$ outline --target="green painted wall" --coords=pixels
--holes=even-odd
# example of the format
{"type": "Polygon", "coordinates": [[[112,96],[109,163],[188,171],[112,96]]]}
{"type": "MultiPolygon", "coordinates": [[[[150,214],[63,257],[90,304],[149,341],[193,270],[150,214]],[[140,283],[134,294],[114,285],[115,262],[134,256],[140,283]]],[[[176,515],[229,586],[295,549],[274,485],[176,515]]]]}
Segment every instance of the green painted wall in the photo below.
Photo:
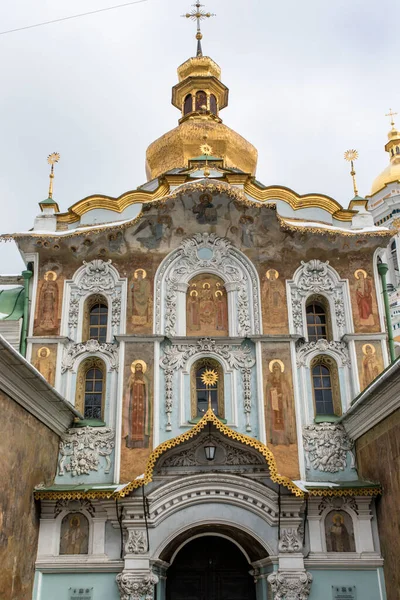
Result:
{"type": "Polygon", "coordinates": [[[117,573],[56,573],[47,573],[45,574],[36,572],[33,600],[69,600],[69,587],[93,587],[93,600],[120,600],[116,579],[117,573]]]}
{"type": "Polygon", "coordinates": [[[378,569],[365,571],[357,570],[326,570],[326,571],[307,569],[313,576],[313,581],[309,600],[332,600],[332,586],[341,584],[345,585],[356,586],[356,596],[357,600],[386,600],[386,596],[384,586],[384,581],[382,569],[378,569]],[[380,590],[378,576],[380,577],[381,591],[380,590]]]}

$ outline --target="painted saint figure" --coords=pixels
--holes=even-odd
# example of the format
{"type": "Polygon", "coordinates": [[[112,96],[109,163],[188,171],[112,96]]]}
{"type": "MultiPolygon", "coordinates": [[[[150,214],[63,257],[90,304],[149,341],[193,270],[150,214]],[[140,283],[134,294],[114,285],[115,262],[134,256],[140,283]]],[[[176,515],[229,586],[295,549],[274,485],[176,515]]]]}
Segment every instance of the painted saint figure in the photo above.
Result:
{"type": "Polygon", "coordinates": [[[125,439],[127,448],[143,448],[149,446],[150,430],[150,408],[148,394],[148,386],[147,381],[144,375],[147,369],[146,363],[141,360],[137,360],[132,363],[128,389],[128,433],[125,439]]]}
{"type": "Polygon", "coordinates": [[[140,324],[145,324],[149,322],[151,311],[151,283],[147,277],[147,272],[143,269],[140,268],[135,270],[134,275],[134,280],[131,286],[132,295],[133,323],[140,324]]]}
{"type": "Polygon", "coordinates": [[[350,515],[342,511],[337,512],[332,512],[327,514],[325,521],[326,543],[328,553],[329,552],[355,552],[355,546],[354,535],[352,529],[352,524],[350,515]],[[345,521],[345,519],[347,522],[347,526],[345,521]]]}
{"type": "Polygon", "coordinates": [[[39,326],[42,330],[51,331],[57,328],[58,322],[58,285],[56,281],[58,275],[53,271],[47,271],[44,276],[45,281],[43,283],[41,290],[39,306],[40,313],[39,326]]]}
{"type": "Polygon", "coordinates": [[[88,554],[89,523],[87,519],[84,515],[76,513],[70,513],[64,517],[61,524],[60,543],[60,555],[71,554],[88,554]]]}
{"type": "Polygon", "coordinates": [[[35,362],[35,366],[37,369],[50,384],[50,385],[54,385],[54,370],[50,354],[49,348],[45,347],[41,347],[37,352],[37,358],[35,362]]]}
{"type": "Polygon", "coordinates": [[[196,214],[196,218],[197,222],[201,224],[210,223],[217,223],[217,209],[213,203],[212,198],[210,194],[205,193],[199,196],[199,204],[197,204],[193,207],[192,212],[196,214]]]}
{"type": "Polygon", "coordinates": [[[292,414],[291,405],[291,391],[284,375],[284,365],[281,360],[275,359],[269,363],[270,374],[268,378],[267,391],[267,396],[268,406],[266,411],[270,421],[269,428],[269,441],[275,445],[283,444],[288,445],[296,442],[296,439],[292,414]]]}
{"type": "Polygon", "coordinates": [[[189,292],[188,303],[188,322],[187,326],[189,331],[198,331],[200,328],[200,322],[199,307],[198,294],[197,290],[193,289],[189,292]]]}
{"type": "Polygon", "coordinates": [[[376,351],[375,347],[370,344],[365,344],[362,348],[363,353],[364,357],[362,364],[363,386],[365,388],[379,375],[380,371],[378,363],[376,357],[376,351]]]}
{"type": "Polygon", "coordinates": [[[368,275],[367,272],[362,269],[357,269],[354,274],[357,280],[356,295],[359,317],[362,324],[369,325],[374,325],[374,319],[372,311],[372,284],[371,279],[368,275]]]}
{"type": "Polygon", "coordinates": [[[216,315],[216,330],[220,331],[225,330],[228,318],[227,311],[227,305],[225,300],[223,291],[221,289],[217,289],[215,293],[216,315]]]}

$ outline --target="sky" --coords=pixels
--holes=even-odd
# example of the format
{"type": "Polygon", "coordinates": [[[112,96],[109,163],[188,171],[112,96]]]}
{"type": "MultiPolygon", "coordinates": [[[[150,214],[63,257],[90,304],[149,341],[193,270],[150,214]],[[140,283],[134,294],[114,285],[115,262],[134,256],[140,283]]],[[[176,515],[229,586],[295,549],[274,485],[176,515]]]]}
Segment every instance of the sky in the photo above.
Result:
{"type": "MultiPolygon", "coordinates": [[[[172,86],[177,82],[176,68],[196,52],[195,23],[179,17],[190,9],[190,0],[148,0],[140,4],[0,36],[0,185],[1,233],[31,229],[40,201],[48,197],[48,154],[59,151],[62,160],[56,165],[54,196],[62,211],[83,197],[97,193],[116,197],[146,182],[144,166],[146,148],[152,141],[176,126],[180,114],[170,103],[172,86]]],[[[359,193],[368,195],[373,179],[385,168],[389,159],[383,148],[391,125],[385,114],[391,108],[400,113],[400,79],[398,75],[398,37],[396,27],[400,20],[400,3],[395,0],[279,0],[209,0],[205,7],[217,16],[203,23],[203,53],[212,57],[222,68],[222,80],[230,89],[229,106],[220,113],[224,122],[256,146],[259,153],[257,178],[267,185],[285,185],[300,194],[319,192],[332,196],[346,207],[353,194],[349,166],[342,157],[346,149],[355,148],[360,152],[356,165],[359,193]]],[[[0,4],[0,32],[119,4],[124,0],[4,0],[0,4]]],[[[0,273],[19,273],[24,265],[13,243],[0,243],[0,273]]]]}

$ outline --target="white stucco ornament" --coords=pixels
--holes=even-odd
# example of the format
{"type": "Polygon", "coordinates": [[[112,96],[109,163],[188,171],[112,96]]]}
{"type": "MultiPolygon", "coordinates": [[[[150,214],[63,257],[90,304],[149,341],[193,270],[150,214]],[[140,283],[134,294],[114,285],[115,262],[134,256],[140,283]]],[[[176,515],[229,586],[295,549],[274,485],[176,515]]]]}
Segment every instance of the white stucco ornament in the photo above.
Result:
{"type": "Polygon", "coordinates": [[[306,468],[329,473],[335,473],[345,470],[347,465],[347,454],[350,453],[350,467],[355,469],[355,459],[352,451],[354,444],[347,434],[343,426],[338,424],[325,422],[326,423],[313,424],[305,426],[303,430],[303,435],[306,464],[306,468]]]}
{"type": "Polygon", "coordinates": [[[116,580],[119,590],[121,600],[153,600],[154,594],[154,587],[158,582],[158,577],[151,572],[143,577],[139,577],[132,572],[126,571],[128,572],[123,572],[117,575],[116,580]]]}
{"type": "Polygon", "coordinates": [[[312,580],[312,575],[306,571],[294,572],[289,571],[287,572],[277,572],[270,575],[267,578],[274,595],[274,600],[308,600],[311,588],[312,580]]]}
{"type": "Polygon", "coordinates": [[[351,365],[347,344],[341,341],[329,341],[325,339],[321,339],[311,342],[303,342],[296,344],[296,364],[297,368],[306,365],[308,359],[311,355],[314,356],[316,352],[320,353],[329,352],[333,354],[337,358],[340,365],[350,367],[351,365]]]}
{"type": "Polygon", "coordinates": [[[99,343],[98,340],[92,339],[82,343],[70,343],[65,348],[62,360],[61,371],[62,374],[69,370],[73,370],[77,360],[83,355],[88,355],[96,353],[106,357],[110,366],[110,370],[118,370],[119,358],[118,348],[117,344],[107,343],[99,343]]]}
{"type": "Polygon", "coordinates": [[[58,475],[62,476],[66,472],[71,473],[72,477],[83,475],[89,475],[91,471],[98,471],[100,466],[101,458],[105,458],[104,473],[106,474],[110,472],[111,466],[110,456],[114,448],[115,442],[114,443],[115,435],[113,429],[106,427],[85,427],[81,428],[72,428],[68,430],[66,434],[62,436],[59,445],[58,475]]]}
{"type": "Polygon", "coordinates": [[[302,539],[302,534],[303,532],[301,528],[298,529],[294,528],[284,528],[281,532],[281,536],[278,544],[278,548],[280,553],[291,553],[300,552],[303,546],[302,539]]]}
{"type": "Polygon", "coordinates": [[[147,552],[147,541],[146,532],[139,530],[129,530],[128,539],[125,548],[126,553],[135,554],[142,554],[147,552]]]}

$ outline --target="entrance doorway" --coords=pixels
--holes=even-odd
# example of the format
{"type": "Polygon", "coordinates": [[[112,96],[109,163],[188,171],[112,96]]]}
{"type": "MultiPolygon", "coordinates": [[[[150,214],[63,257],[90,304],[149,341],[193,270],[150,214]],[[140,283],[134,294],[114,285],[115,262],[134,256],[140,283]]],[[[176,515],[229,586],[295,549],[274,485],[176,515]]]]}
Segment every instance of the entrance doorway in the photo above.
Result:
{"type": "Polygon", "coordinates": [[[247,561],[244,555],[235,544],[224,538],[210,535],[197,538],[187,543],[178,553],[173,563],[167,572],[166,600],[256,600],[254,580],[249,573],[251,566],[247,561]]]}

